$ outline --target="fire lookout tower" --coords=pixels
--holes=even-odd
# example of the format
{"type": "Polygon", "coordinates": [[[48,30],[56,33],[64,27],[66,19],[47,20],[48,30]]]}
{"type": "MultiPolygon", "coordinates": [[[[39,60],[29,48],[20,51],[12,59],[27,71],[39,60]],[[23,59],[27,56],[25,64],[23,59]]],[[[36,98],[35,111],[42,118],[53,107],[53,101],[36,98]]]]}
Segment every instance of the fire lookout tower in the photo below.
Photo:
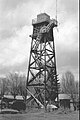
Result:
{"type": "Polygon", "coordinates": [[[33,19],[32,21],[33,29],[33,34],[29,36],[32,38],[31,45],[30,54],[28,70],[27,79],[27,85],[26,83],[27,93],[28,91],[30,95],[31,93],[32,98],[39,104],[39,103],[44,106],[46,107],[47,104],[51,101],[55,101],[55,98],[58,97],[58,84],[57,73],[56,66],[55,49],[54,43],[53,28],[56,27],[57,27],[57,20],[53,19],[50,19],[50,16],[45,13],[42,13],[37,15],[37,19],[33,19]],[[32,87],[34,92],[34,94],[32,94],[29,88],[32,87]]]}

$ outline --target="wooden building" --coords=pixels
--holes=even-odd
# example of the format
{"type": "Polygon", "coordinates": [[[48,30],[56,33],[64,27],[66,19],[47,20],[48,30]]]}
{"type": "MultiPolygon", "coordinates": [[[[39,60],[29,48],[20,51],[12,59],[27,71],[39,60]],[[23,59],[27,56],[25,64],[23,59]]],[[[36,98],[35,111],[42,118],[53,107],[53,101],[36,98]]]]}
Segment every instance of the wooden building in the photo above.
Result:
{"type": "Polygon", "coordinates": [[[63,109],[68,108],[70,109],[70,101],[71,99],[69,95],[67,94],[59,94],[59,106],[65,108],[63,109]]]}

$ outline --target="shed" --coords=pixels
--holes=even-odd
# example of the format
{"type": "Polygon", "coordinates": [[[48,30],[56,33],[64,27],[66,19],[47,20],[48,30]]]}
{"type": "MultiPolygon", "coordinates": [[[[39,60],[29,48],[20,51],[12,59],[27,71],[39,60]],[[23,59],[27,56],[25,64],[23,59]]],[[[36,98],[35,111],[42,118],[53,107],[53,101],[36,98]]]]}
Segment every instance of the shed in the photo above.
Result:
{"type": "Polygon", "coordinates": [[[71,99],[69,95],[67,94],[59,94],[59,100],[60,106],[64,108],[65,110],[65,108],[69,108],[70,110],[70,101],[71,99]]]}

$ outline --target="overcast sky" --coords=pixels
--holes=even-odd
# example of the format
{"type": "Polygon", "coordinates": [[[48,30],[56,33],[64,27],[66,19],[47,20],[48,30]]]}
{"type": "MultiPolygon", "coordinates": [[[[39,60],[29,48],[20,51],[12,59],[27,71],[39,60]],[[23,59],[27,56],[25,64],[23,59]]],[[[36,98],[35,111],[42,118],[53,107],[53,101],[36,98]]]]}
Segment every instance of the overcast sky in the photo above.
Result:
{"type": "MultiPolygon", "coordinates": [[[[10,72],[15,72],[17,71],[22,73],[26,73],[28,64],[30,48],[31,40],[31,38],[29,38],[29,35],[32,34],[32,19],[36,18],[37,14],[43,13],[46,12],[51,18],[55,18],[56,12],[56,0],[4,0],[0,0],[0,76],[2,76],[7,74],[10,72]]],[[[65,72],[68,70],[69,70],[75,75],[75,79],[78,80],[79,69],[78,66],[79,66],[78,61],[79,44],[78,33],[78,0],[57,0],[58,1],[57,6],[57,15],[59,24],[58,29],[54,29],[54,34],[56,51],[56,55],[57,71],[60,76],[65,72]]]]}

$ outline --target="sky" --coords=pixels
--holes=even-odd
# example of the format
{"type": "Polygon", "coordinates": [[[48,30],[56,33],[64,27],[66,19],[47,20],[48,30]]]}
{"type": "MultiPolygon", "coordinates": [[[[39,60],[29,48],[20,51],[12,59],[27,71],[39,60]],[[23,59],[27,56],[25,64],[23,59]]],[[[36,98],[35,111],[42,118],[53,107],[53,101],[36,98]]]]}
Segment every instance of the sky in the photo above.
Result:
{"type": "MultiPolygon", "coordinates": [[[[37,14],[44,13],[44,12],[51,16],[49,17],[51,18],[55,18],[56,14],[56,0],[0,0],[0,76],[4,76],[8,74],[10,72],[16,72],[23,73],[27,74],[27,72],[29,57],[30,52],[31,38],[28,36],[32,34],[33,30],[32,23],[32,19],[36,18],[37,16],[37,14]]],[[[59,75],[60,76],[65,72],[69,70],[70,71],[74,74],[75,78],[75,80],[78,80],[79,78],[79,35],[78,27],[79,25],[79,19],[78,21],[79,16],[78,15],[79,11],[78,0],[57,0],[57,11],[58,27],[54,29],[54,37],[56,57],[57,72],[59,75]]]]}

